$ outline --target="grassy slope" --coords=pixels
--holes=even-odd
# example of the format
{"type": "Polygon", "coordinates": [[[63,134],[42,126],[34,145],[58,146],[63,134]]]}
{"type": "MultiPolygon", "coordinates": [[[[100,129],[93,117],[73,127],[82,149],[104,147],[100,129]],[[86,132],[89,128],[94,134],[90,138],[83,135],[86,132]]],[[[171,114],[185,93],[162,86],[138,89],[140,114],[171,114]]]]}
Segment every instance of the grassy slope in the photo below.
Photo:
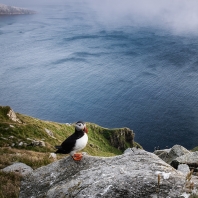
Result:
{"type": "MultiPolygon", "coordinates": [[[[8,153],[12,152],[17,153],[25,153],[30,150],[29,156],[40,155],[44,155],[49,156],[49,153],[55,151],[54,146],[60,144],[63,140],[74,132],[74,125],[70,125],[53,122],[40,120],[35,118],[20,114],[16,113],[17,117],[22,123],[12,121],[7,115],[7,114],[11,107],[0,107],[0,155],[8,153]],[[29,144],[33,141],[29,140],[30,139],[44,141],[46,146],[45,147],[33,146],[19,146],[20,141],[21,142],[29,144]],[[46,129],[51,131],[53,133],[54,137],[49,136],[46,131],[46,129]]],[[[110,129],[104,128],[92,123],[87,123],[88,133],[89,139],[88,143],[86,147],[83,151],[91,155],[100,156],[112,156],[121,154],[123,152],[114,147],[110,144],[109,137],[114,133],[119,133],[120,129],[110,129]]],[[[4,164],[0,159],[0,169],[9,164],[7,162],[4,164]]],[[[18,161],[24,161],[25,157],[18,159],[18,161]]],[[[126,149],[129,145],[126,141],[126,149]]],[[[39,167],[39,165],[37,166],[32,165],[35,168],[39,167]]],[[[59,155],[63,157],[66,155],[59,155]]],[[[31,163],[27,163],[30,165],[31,167],[31,163]]]]}
{"type": "MultiPolygon", "coordinates": [[[[29,150],[40,152],[54,152],[54,145],[59,145],[63,140],[74,132],[74,125],[69,125],[52,122],[39,120],[28,116],[22,115],[17,113],[17,117],[22,121],[22,124],[3,118],[2,120],[0,116],[0,147],[7,147],[15,144],[14,148],[29,150]],[[46,147],[21,146],[17,145],[21,142],[24,142],[30,145],[31,141],[27,139],[42,140],[46,143],[46,147]],[[45,129],[47,129],[53,132],[55,138],[48,135],[45,129]]],[[[89,140],[88,144],[84,150],[91,155],[106,156],[110,156],[114,155],[121,154],[121,151],[111,146],[108,140],[105,138],[104,133],[111,133],[117,130],[108,130],[101,127],[95,124],[87,123],[89,140]]]]}
{"type": "MultiPolygon", "coordinates": [[[[1,169],[15,162],[22,162],[30,166],[34,169],[53,162],[53,158],[49,158],[49,154],[55,151],[54,146],[60,144],[63,140],[74,132],[74,125],[61,124],[55,122],[45,121],[17,113],[16,112],[17,117],[22,123],[11,121],[7,115],[7,114],[11,107],[0,107],[0,169],[1,169]],[[33,141],[26,139],[41,140],[45,142],[45,147],[35,146],[19,146],[20,141],[21,142],[29,144],[33,141]],[[46,131],[46,129],[50,130],[53,133],[54,137],[49,136],[46,131]]],[[[88,153],[89,155],[102,156],[112,156],[121,154],[123,152],[114,147],[110,143],[109,138],[112,133],[119,133],[119,129],[111,129],[103,128],[95,124],[91,123],[87,123],[88,133],[89,139],[88,143],[86,147],[83,151],[88,153]]],[[[13,173],[6,173],[0,172],[0,198],[11,197],[18,197],[21,176],[13,173]],[[8,189],[12,189],[12,191],[8,191],[8,189]]],[[[64,155],[58,155],[58,159],[66,156],[64,155]]],[[[129,146],[127,142],[125,147],[129,146]]]]}

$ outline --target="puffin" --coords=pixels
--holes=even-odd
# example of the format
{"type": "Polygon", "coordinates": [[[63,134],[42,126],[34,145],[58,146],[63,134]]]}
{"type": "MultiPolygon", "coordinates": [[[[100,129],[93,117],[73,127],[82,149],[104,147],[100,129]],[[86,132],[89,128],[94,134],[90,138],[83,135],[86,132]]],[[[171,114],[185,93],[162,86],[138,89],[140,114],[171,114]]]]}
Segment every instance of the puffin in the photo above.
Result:
{"type": "Polygon", "coordinates": [[[70,154],[75,161],[80,161],[82,158],[82,153],[77,153],[80,151],[84,148],[86,147],[88,141],[88,137],[87,132],[88,134],[88,130],[86,127],[86,123],[82,121],[79,121],[75,123],[75,132],[64,141],[62,143],[60,146],[55,146],[56,149],[59,149],[54,153],[66,154],[70,154]]]}

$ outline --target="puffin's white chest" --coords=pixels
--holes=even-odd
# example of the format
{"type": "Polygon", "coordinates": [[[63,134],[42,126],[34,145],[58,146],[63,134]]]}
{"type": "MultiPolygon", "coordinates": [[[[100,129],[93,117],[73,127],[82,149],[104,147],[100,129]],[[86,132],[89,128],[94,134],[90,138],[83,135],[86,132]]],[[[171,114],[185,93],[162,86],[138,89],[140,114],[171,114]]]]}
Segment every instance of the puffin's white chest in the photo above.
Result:
{"type": "Polygon", "coordinates": [[[76,140],[76,144],[73,150],[74,151],[79,151],[83,149],[86,145],[88,141],[88,137],[86,133],[82,136],[82,137],[76,140]]]}

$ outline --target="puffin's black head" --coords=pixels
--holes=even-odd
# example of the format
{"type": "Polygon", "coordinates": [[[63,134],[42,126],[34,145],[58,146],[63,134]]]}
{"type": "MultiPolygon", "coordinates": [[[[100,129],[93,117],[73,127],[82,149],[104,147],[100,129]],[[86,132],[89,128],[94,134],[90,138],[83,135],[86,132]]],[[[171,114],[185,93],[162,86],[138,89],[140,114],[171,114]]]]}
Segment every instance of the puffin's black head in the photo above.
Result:
{"type": "Polygon", "coordinates": [[[77,123],[76,121],[75,130],[78,131],[83,131],[87,133],[88,131],[86,127],[86,123],[82,121],[78,121],[77,123]]]}

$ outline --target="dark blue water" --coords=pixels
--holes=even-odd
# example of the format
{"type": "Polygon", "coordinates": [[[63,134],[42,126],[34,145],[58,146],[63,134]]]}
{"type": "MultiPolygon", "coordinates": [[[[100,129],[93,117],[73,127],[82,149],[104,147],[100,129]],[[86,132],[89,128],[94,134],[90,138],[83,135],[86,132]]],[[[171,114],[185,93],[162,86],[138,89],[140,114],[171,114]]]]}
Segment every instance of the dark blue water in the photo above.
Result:
{"type": "Polygon", "coordinates": [[[141,144],[146,150],[152,151],[155,146],[165,147],[180,144],[190,149],[198,145],[198,36],[189,34],[174,34],[170,31],[157,26],[141,25],[134,25],[130,22],[111,25],[96,19],[98,18],[92,9],[85,4],[74,3],[68,2],[63,5],[53,5],[33,7],[39,12],[35,15],[21,16],[8,16],[0,17],[0,105],[8,105],[18,112],[42,119],[64,123],[82,120],[95,123],[101,126],[111,128],[128,127],[136,132],[135,140],[141,144]]]}

